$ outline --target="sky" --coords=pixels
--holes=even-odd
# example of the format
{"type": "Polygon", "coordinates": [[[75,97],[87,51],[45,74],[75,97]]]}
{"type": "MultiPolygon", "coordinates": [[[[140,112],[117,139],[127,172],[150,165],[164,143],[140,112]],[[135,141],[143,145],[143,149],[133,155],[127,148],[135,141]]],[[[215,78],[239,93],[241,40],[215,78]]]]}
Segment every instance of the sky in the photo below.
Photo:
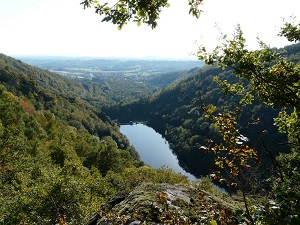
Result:
{"type": "Polygon", "coordinates": [[[246,37],[249,48],[253,49],[257,48],[257,37],[272,47],[282,47],[290,43],[277,36],[280,27],[283,23],[283,18],[288,20],[293,15],[300,21],[300,0],[292,0],[205,0],[201,7],[204,11],[198,20],[187,13],[189,12],[188,0],[170,0],[170,7],[163,10],[157,28],[153,30],[146,25],[138,26],[134,23],[127,24],[122,30],[118,30],[116,26],[110,23],[102,23],[99,15],[95,14],[93,9],[84,10],[80,0],[0,0],[0,52],[10,56],[84,56],[99,57],[172,58],[195,58],[194,54],[197,50],[199,45],[205,46],[210,50],[217,46],[220,33],[231,35],[236,25],[240,24],[246,37]]]}

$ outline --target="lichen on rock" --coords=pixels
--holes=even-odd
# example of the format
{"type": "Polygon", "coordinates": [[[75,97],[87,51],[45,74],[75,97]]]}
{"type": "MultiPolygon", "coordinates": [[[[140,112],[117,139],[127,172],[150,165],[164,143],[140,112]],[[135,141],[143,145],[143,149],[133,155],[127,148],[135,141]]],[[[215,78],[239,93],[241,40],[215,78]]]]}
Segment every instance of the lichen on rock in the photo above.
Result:
{"type": "Polygon", "coordinates": [[[104,206],[99,214],[99,220],[97,221],[97,225],[117,224],[127,224],[131,225],[144,224],[209,224],[212,220],[217,221],[221,220],[227,224],[238,224],[234,214],[235,209],[227,206],[211,197],[208,193],[202,191],[195,186],[178,184],[177,185],[163,184],[143,183],[126,196],[111,198],[104,206]],[[112,205],[112,202],[117,203],[112,205]],[[117,201],[112,201],[114,199],[117,201]]]}

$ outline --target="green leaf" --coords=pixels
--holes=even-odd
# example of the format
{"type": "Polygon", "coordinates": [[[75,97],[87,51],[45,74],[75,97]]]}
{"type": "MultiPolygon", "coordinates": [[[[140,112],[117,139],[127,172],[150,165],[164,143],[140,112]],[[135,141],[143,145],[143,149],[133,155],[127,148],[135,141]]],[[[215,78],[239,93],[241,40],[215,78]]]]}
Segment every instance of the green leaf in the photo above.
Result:
{"type": "Polygon", "coordinates": [[[210,224],[213,225],[217,225],[217,224],[216,220],[212,219],[214,220],[211,220],[210,224]]]}

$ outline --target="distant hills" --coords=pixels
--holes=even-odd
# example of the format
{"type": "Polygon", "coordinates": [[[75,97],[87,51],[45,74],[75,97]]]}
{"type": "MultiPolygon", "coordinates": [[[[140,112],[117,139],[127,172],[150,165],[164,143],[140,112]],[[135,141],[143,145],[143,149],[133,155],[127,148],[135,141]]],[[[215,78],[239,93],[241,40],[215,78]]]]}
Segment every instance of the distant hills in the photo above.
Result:
{"type": "Polygon", "coordinates": [[[81,96],[87,101],[98,107],[108,104],[112,104],[122,102],[127,102],[147,96],[152,95],[159,90],[188,75],[185,71],[189,70],[196,67],[201,67],[205,63],[198,61],[192,61],[152,60],[130,59],[119,58],[111,59],[84,58],[46,57],[19,57],[22,61],[43,69],[57,73],[66,77],[74,78],[80,80],[86,90],[85,94],[81,96]]]}
{"type": "Polygon", "coordinates": [[[161,73],[178,71],[183,70],[187,70],[196,67],[204,66],[204,62],[196,60],[192,60],[184,59],[180,60],[172,59],[146,59],[136,58],[138,59],[130,58],[104,58],[82,57],[50,57],[42,56],[44,57],[30,56],[16,56],[15,58],[22,60],[24,62],[37,67],[45,69],[58,69],[58,68],[66,70],[72,68],[92,68],[97,69],[103,71],[126,71],[131,70],[138,65],[140,71],[157,71],[161,73]]]}

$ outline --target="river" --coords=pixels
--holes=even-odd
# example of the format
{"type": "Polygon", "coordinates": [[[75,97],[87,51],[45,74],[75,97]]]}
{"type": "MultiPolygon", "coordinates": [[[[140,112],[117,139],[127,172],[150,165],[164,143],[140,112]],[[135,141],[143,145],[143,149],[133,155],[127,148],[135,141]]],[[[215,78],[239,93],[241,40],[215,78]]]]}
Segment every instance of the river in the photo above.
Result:
{"type": "Polygon", "coordinates": [[[163,166],[167,166],[168,168],[172,168],[175,172],[180,173],[186,176],[191,180],[195,180],[196,179],[192,174],[188,173],[182,169],[179,165],[177,157],[172,152],[167,141],[158,133],[153,129],[143,124],[137,123],[139,124],[127,125],[121,125],[120,130],[122,134],[126,135],[129,140],[131,145],[133,145],[139,154],[144,163],[151,166],[155,168],[159,168],[163,166]]]}

